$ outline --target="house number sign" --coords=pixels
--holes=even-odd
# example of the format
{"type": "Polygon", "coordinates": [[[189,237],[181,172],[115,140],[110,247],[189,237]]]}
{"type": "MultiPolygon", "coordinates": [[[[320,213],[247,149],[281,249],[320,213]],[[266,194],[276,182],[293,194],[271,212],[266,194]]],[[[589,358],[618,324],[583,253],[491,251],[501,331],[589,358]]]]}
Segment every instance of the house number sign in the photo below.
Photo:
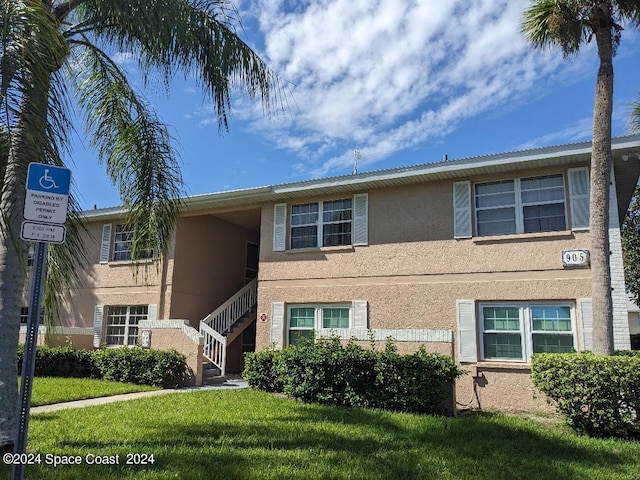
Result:
{"type": "Polygon", "coordinates": [[[589,263],[589,250],[579,249],[581,250],[566,250],[562,251],[562,261],[563,267],[587,267],[589,263]]]}

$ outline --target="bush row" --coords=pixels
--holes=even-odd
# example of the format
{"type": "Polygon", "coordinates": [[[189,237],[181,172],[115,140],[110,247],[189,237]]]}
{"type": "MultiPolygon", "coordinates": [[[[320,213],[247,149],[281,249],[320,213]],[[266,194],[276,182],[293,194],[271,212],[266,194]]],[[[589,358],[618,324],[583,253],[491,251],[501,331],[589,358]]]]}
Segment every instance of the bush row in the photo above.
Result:
{"type": "Polygon", "coordinates": [[[598,437],[617,437],[635,439],[640,439],[640,355],[636,352],[617,352],[616,356],[597,356],[590,353],[544,354],[534,354],[532,360],[532,378],[534,385],[556,402],[557,409],[570,421],[576,431],[598,437]]]}
{"type": "Polygon", "coordinates": [[[413,355],[399,355],[394,345],[388,341],[383,352],[365,349],[353,342],[343,345],[338,338],[322,338],[305,342],[280,350],[271,349],[245,355],[244,379],[254,388],[270,392],[281,392],[291,397],[310,403],[377,408],[395,411],[440,414],[451,412],[453,381],[463,373],[448,356],[427,353],[423,348],[413,355]]]}
{"type": "MultiPolygon", "coordinates": [[[[188,371],[185,355],[173,350],[162,350],[144,349],[140,347],[103,349],[92,351],[74,349],[69,346],[59,347],[38,346],[36,350],[35,376],[66,377],[87,377],[155,386],[169,388],[181,385],[186,378],[188,371]]],[[[22,371],[24,346],[20,345],[18,351],[18,372],[22,371]]]]}

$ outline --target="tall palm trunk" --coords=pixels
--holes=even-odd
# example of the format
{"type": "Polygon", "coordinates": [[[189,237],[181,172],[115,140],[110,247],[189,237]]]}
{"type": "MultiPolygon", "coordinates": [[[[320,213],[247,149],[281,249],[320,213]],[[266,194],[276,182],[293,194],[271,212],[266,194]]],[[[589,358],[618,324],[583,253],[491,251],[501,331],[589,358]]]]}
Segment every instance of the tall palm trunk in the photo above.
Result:
{"type": "Polygon", "coordinates": [[[611,142],[611,127],[613,88],[613,45],[611,29],[611,12],[606,11],[607,5],[595,9],[592,17],[600,62],[597,78],[594,112],[591,169],[591,197],[590,220],[593,314],[593,351],[597,354],[610,356],[613,352],[613,316],[612,307],[609,236],[609,204],[610,176],[612,165],[611,142]]]}
{"type": "Polygon", "coordinates": [[[17,422],[18,393],[16,380],[17,374],[17,347],[19,339],[20,313],[26,276],[25,265],[26,250],[24,242],[19,238],[23,213],[27,166],[30,161],[40,162],[44,159],[46,121],[48,108],[48,90],[50,83],[50,77],[31,84],[23,93],[21,104],[21,115],[13,132],[10,152],[4,178],[2,195],[0,199],[0,211],[4,216],[0,219],[5,236],[0,246],[0,447],[8,448],[13,444],[17,422]]]}

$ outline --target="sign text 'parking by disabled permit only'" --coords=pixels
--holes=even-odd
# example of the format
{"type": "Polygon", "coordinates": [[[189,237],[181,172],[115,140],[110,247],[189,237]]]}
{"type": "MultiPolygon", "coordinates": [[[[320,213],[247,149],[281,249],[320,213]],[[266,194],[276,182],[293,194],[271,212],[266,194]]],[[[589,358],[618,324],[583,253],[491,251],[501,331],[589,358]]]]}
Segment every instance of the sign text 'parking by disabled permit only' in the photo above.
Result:
{"type": "Polygon", "coordinates": [[[71,170],[46,164],[31,163],[28,170],[24,210],[23,214],[25,221],[22,226],[21,236],[25,240],[52,243],[63,243],[66,231],[64,224],[67,218],[67,211],[71,177],[71,170]]]}

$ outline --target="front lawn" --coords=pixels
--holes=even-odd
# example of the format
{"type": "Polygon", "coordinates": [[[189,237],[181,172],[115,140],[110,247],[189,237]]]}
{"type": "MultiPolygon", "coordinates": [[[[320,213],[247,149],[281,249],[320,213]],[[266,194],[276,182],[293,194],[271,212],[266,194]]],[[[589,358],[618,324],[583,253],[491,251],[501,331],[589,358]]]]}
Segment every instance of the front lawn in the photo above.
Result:
{"type": "Polygon", "coordinates": [[[485,414],[446,418],[310,405],[265,393],[248,390],[210,390],[154,397],[100,406],[35,415],[30,422],[28,451],[41,454],[41,464],[27,467],[26,478],[103,479],[368,479],[635,479],[640,471],[640,443],[579,437],[563,427],[510,416],[485,414]],[[45,465],[53,460],[53,455],[79,456],[80,466],[45,465]],[[128,453],[134,462],[149,461],[153,455],[153,465],[125,465],[128,453]],[[93,465],[94,455],[120,465],[93,465]]]}
{"type": "MultiPolygon", "coordinates": [[[[31,405],[36,406],[93,398],[137,392],[154,390],[158,390],[158,388],[145,385],[140,385],[95,379],[81,378],[34,377],[32,392],[31,405]]],[[[18,383],[20,389],[20,380],[18,383]]]]}

